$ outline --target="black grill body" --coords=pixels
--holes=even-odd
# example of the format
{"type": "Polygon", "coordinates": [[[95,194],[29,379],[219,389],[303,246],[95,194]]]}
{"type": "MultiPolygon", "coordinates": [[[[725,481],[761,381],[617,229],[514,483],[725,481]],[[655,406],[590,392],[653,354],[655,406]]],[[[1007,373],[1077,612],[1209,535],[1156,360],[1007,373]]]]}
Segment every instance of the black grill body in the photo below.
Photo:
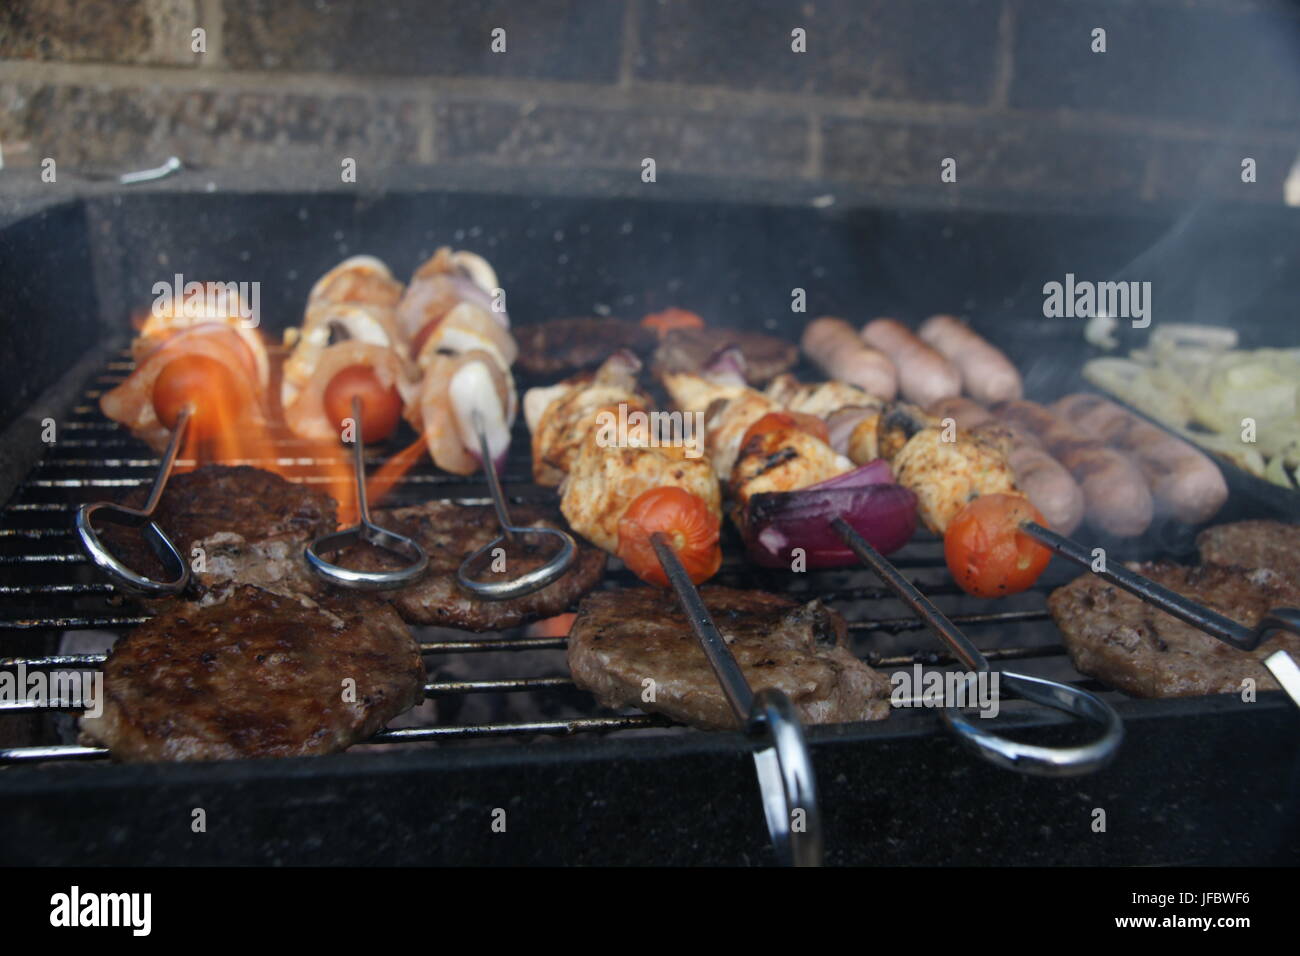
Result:
{"type": "MultiPolygon", "coordinates": [[[[1295,344],[1285,321],[1300,289],[1300,245],[1278,242],[1295,227],[1286,212],[1201,208],[1181,218],[1070,211],[1018,214],[711,201],[417,192],[359,197],[336,194],[145,194],[60,203],[0,229],[0,325],[14,355],[0,410],[10,425],[3,469],[10,491],[0,522],[0,657],[31,659],[53,655],[61,632],[94,628],[122,631],[140,620],[139,608],[117,602],[81,559],[70,526],[74,505],[149,481],[156,456],[98,413],[97,395],[129,372],[128,322],[177,271],[189,279],[260,281],[263,325],[270,338],[297,321],[312,281],[346,255],[372,252],[405,276],[442,243],[482,252],[498,269],[515,323],[603,311],[632,317],[678,303],[716,322],[795,336],[807,317],[962,313],[1020,364],[1031,397],[1045,401],[1082,386],[1077,370],[1090,355],[1079,321],[1042,318],[1042,284],[1065,277],[1152,280],[1157,317],[1233,323],[1247,346],[1295,344]],[[41,446],[37,426],[56,404],[59,442],[41,446]],[[790,312],[793,289],[807,290],[808,314],[790,312]]],[[[423,632],[437,720],[331,758],[131,768],[63,749],[38,762],[31,745],[70,746],[70,722],[28,712],[0,719],[0,746],[16,757],[0,768],[0,859],[34,863],[764,863],[771,857],[744,738],[665,727],[658,719],[604,712],[566,680],[561,639],[423,632]],[[191,833],[193,808],[207,810],[208,833],[191,833]],[[506,833],[491,829],[495,809],[506,810],[506,833]]],[[[1234,698],[1128,701],[1073,672],[1043,599],[1075,571],[1055,564],[1033,591],[992,605],[961,596],[943,568],[941,542],[923,533],[894,558],[995,660],[1035,674],[1078,681],[1114,699],[1129,728],[1118,761],[1093,777],[1052,782],[998,771],[959,749],[933,711],[898,711],[884,724],[811,729],[830,862],[862,864],[1013,864],[1296,863],[1300,852],[1300,720],[1279,693],[1248,704],[1234,698]]],[[[743,565],[733,539],[721,583],[826,597],[852,622],[853,649],[885,670],[948,664],[941,646],[866,570],[797,575],[743,565]]],[[[1138,542],[1105,541],[1086,527],[1078,533],[1120,557],[1194,559],[1193,530],[1166,524],[1138,542]]],[[[485,497],[477,482],[439,474],[425,463],[395,493],[396,501],[485,497]]],[[[1288,498],[1243,481],[1220,519],[1296,516],[1288,498]]],[[[505,478],[516,500],[548,500],[554,493],[528,483],[527,434],[520,425],[505,478]]],[[[1066,739],[1059,721],[1009,706],[1005,718],[1035,741],[1066,739]]],[[[632,583],[618,571],[605,586],[632,583]]]]}

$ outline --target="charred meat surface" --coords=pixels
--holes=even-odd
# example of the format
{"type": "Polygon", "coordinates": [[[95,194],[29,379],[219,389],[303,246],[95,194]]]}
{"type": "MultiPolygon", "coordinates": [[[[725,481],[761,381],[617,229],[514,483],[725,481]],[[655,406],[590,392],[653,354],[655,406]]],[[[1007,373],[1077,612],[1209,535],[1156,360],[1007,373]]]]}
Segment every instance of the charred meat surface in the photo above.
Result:
{"type": "Polygon", "coordinates": [[[700,372],[720,351],[733,346],[739,349],[744,359],[744,374],[748,383],[759,388],[791,368],[798,359],[798,345],[763,333],[716,327],[672,329],[665,334],[654,354],[653,369],[657,377],[669,372],[700,372]]]}
{"type": "MultiPolygon", "coordinates": [[[[614,708],[640,707],[704,729],[735,729],[738,724],[705,655],[672,594],[649,588],[596,592],[583,600],[568,640],[568,664],[576,684],[592,692],[603,705],[614,708]],[[643,701],[647,679],[654,680],[655,700],[643,701]]],[[[846,633],[843,618],[817,601],[802,605],[783,596],[707,585],[700,590],[706,606],[753,689],[778,688],[788,695],[805,723],[833,723],[882,719],[889,715],[890,682],[839,645],[846,633]]]]}
{"type": "Polygon", "coordinates": [[[1293,583],[1300,580],[1300,526],[1273,521],[1255,520],[1221,525],[1209,528],[1198,535],[1197,542],[1203,562],[1254,568],[1271,568],[1293,583]]]}
{"type": "Polygon", "coordinates": [[[116,643],[104,667],[104,710],[100,717],[82,719],[85,736],[109,748],[115,759],[128,762],[205,760],[313,755],[339,751],[376,733],[390,720],[422,700],[425,672],[417,643],[391,608],[379,602],[359,597],[313,601],[288,597],[250,586],[238,586],[223,602],[205,607],[179,601],[116,643]],[[356,682],[353,699],[346,693],[349,679],[356,682]]]}
{"type": "MultiPolygon", "coordinates": [[[[457,571],[464,559],[499,536],[497,517],[491,505],[461,505],[450,502],[433,502],[377,512],[373,518],[379,525],[415,539],[429,555],[429,570],[408,588],[381,593],[407,622],[482,631],[498,630],[561,613],[600,581],[607,557],[600,551],[580,543],[573,565],[560,579],[532,594],[506,600],[485,600],[459,586],[457,571]]],[[[539,567],[552,558],[559,546],[553,537],[524,536],[505,547],[504,570],[494,572],[488,561],[479,576],[486,581],[496,572],[513,578],[539,567]]],[[[401,566],[402,560],[365,545],[353,545],[332,558],[343,566],[368,571],[388,570],[401,566]]],[[[529,505],[511,504],[510,519],[517,525],[544,525],[563,529],[564,525],[552,510],[529,505]]]]}
{"type": "MultiPolygon", "coordinates": [[[[1134,596],[1088,573],[1049,595],[1048,607],[1065,637],[1066,648],[1078,670],[1137,697],[1174,697],[1241,692],[1243,679],[1252,678],[1260,689],[1278,689],[1278,684],[1261,661],[1279,648],[1300,655],[1300,635],[1276,634],[1252,651],[1240,651],[1149,605],[1134,596]]],[[[1274,570],[1263,568],[1253,570],[1210,564],[1194,567],[1156,562],[1134,565],[1137,572],[1248,627],[1255,625],[1270,608],[1300,605],[1300,589],[1274,570]]]]}
{"type": "MultiPolygon", "coordinates": [[[[188,562],[195,547],[202,548],[204,570],[195,570],[192,587],[201,597],[227,584],[250,584],[284,592],[311,593],[319,590],[319,582],[312,577],[303,557],[304,547],[318,536],[336,529],[338,508],[332,497],[305,484],[295,483],[256,467],[208,465],[170,478],[153,518],[188,562]]],[[[101,537],[112,553],[134,570],[153,576],[162,574],[161,565],[139,530],[105,523],[101,537]]],[[[142,508],[150,489],[142,486],[125,497],[124,505],[142,508]]]]}
{"type": "Polygon", "coordinates": [[[540,378],[551,378],[568,375],[597,366],[619,349],[627,349],[639,355],[648,355],[655,347],[656,337],[653,331],[634,321],[610,317],[580,317],[548,320],[537,324],[516,326],[512,330],[519,347],[516,367],[528,375],[540,378]]]}

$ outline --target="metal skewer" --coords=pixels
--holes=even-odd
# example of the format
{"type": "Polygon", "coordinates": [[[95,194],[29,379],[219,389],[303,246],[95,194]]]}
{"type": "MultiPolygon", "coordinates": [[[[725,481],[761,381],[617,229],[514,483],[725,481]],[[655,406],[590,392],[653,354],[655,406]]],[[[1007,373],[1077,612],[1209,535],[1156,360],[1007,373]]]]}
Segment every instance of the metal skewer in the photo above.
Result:
{"type": "Polygon", "coordinates": [[[134,594],[155,597],[180,593],[189,584],[190,567],[171,540],[152,518],[169,479],[193,410],[191,403],[181,409],[143,509],[135,509],[107,501],[83,504],[76,513],[75,526],[83,547],[92,562],[122,589],[134,594]],[[133,571],[120,561],[102,544],[92,522],[96,514],[114,524],[143,529],[143,534],[168,574],[173,576],[169,580],[157,581],[133,571]]]}
{"type": "Polygon", "coordinates": [[[480,445],[483,468],[486,475],[501,534],[466,558],[458,568],[457,577],[461,586],[488,600],[505,600],[523,596],[542,589],[562,576],[575,560],[577,549],[573,537],[562,530],[540,526],[516,526],[511,523],[481,416],[475,411],[472,418],[480,445]],[[560,551],[547,563],[518,577],[492,581],[483,581],[475,578],[474,574],[495,549],[524,535],[550,536],[560,539],[560,551]]]}
{"type": "Polygon", "coordinates": [[[753,756],[768,828],[779,859],[787,865],[819,866],[822,859],[822,833],[812,764],[799,718],[787,696],[773,687],[754,692],[722,637],[693,582],[662,532],[651,534],[652,545],[734,713],[748,735],[763,742],[753,756]],[[801,826],[794,823],[798,811],[802,811],[801,826]]]}
{"type": "MultiPolygon", "coordinates": [[[[1288,631],[1300,634],[1300,608],[1275,608],[1268,612],[1254,628],[1248,628],[1186,597],[1119,564],[1112,566],[1107,562],[1102,570],[1095,567],[1092,553],[1074,541],[1034,522],[1021,523],[1021,529],[1057,554],[1079,565],[1163,611],[1239,650],[1251,651],[1276,631],[1288,631]]],[[[1296,705],[1300,707],[1300,670],[1286,651],[1280,649],[1262,662],[1271,672],[1296,705]]]]}
{"type": "Polygon", "coordinates": [[[360,590],[387,590],[401,587],[417,579],[427,569],[428,557],[422,546],[410,538],[376,525],[370,518],[367,494],[363,445],[361,434],[361,400],[355,395],[352,400],[352,418],[355,430],[352,445],[359,517],[358,524],[343,530],[326,534],[313,541],[305,550],[305,558],[313,571],[332,584],[360,590]],[[341,549],[359,540],[408,560],[408,564],[393,570],[372,572],[351,569],[329,562],[320,553],[341,549]]]}
{"type": "MultiPolygon", "coordinates": [[[[1123,724],[1112,706],[1089,692],[1061,682],[1001,670],[998,679],[1019,697],[1103,727],[1102,734],[1088,744],[1068,747],[1037,746],[1019,742],[978,727],[955,706],[944,707],[943,719],[965,745],[996,765],[1021,772],[1043,776],[1070,776],[1091,773],[1106,764],[1115,754],[1123,738],[1123,724]]],[[[981,652],[923,594],[866,541],[840,516],[830,522],[853,552],[879,576],[947,645],[971,672],[991,672],[991,665],[981,652]]]]}

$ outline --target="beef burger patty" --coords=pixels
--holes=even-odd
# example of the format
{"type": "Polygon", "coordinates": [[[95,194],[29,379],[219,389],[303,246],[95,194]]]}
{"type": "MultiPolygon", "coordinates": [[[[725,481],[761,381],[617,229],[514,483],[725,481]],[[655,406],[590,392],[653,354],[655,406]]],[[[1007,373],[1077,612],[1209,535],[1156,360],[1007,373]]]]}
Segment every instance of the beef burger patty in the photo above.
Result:
{"type": "Polygon", "coordinates": [[[422,701],[425,671],[418,647],[407,628],[387,605],[355,595],[314,601],[282,595],[250,586],[235,586],[223,602],[205,607],[178,601],[118,641],[104,666],[104,706],[102,716],[81,720],[84,736],[109,748],[115,759],[128,762],[204,760],[296,756],[336,752],[373,735],[394,717],[422,701]]]}
{"type": "MultiPolygon", "coordinates": [[[[614,708],[633,706],[706,729],[735,729],[738,725],[713,671],[686,618],[671,594],[647,587],[594,593],[583,599],[568,640],[568,664],[576,684],[592,692],[603,705],[614,708]],[[647,678],[654,681],[654,701],[643,701],[647,678]]],[[[847,629],[840,615],[817,601],[802,605],[788,598],[762,592],[705,585],[700,591],[706,606],[753,689],[776,688],[788,695],[805,723],[830,723],[882,719],[889,715],[890,681],[840,646],[847,629]]]]}
{"type": "MultiPolygon", "coordinates": [[[[1278,689],[1278,684],[1261,661],[1279,648],[1300,655],[1300,635],[1278,633],[1252,651],[1240,651],[1153,607],[1125,591],[1088,573],[1051,593],[1047,605],[1065,637],[1065,645],[1077,670],[1137,697],[1174,697],[1241,692],[1243,679],[1252,678],[1259,689],[1278,689]]],[[[1246,626],[1253,627],[1270,608],[1300,605],[1300,588],[1269,568],[1249,569],[1208,564],[1195,568],[1157,561],[1133,566],[1139,573],[1246,626]]]]}

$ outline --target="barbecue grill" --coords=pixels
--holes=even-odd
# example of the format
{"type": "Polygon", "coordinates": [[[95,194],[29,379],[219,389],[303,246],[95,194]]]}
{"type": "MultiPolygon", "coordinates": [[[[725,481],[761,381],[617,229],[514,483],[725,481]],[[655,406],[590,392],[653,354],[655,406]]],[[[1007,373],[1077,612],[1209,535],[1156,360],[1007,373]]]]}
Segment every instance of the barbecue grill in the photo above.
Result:
{"type": "MultiPolygon", "coordinates": [[[[1068,272],[1110,277],[1175,229],[1178,247],[1148,267],[1163,312],[1196,318],[1207,282],[1243,289],[1230,317],[1248,345],[1287,344],[1281,316],[1300,290],[1298,248],[1273,249],[1270,238],[1294,232],[1293,215],[1203,208],[1181,222],[1155,208],[1142,217],[1076,209],[1027,214],[874,207],[863,201],[811,208],[794,193],[698,202],[687,181],[649,198],[556,198],[499,191],[414,191],[381,196],[159,192],[68,200],[34,210],[0,230],[0,315],[15,363],[3,405],[12,491],[0,517],[0,667],[60,670],[98,667],[103,653],[60,653],[62,635],[87,631],[126,632],[145,615],[96,574],[78,544],[72,518],[78,506],[151,482],[159,457],[98,411],[98,396],[130,373],[127,316],[170,276],[261,281],[263,326],[270,337],[297,320],[313,279],[345,254],[373,252],[403,274],[444,243],[480,251],[496,263],[518,323],[585,311],[635,314],[679,302],[713,317],[794,337],[807,316],[789,312],[790,289],[807,288],[810,314],[879,315],[963,311],[1024,370],[1030,397],[1047,400],[1081,385],[1076,373],[1087,353],[1079,321],[1041,318],[1041,284],[1068,272]],[[40,442],[45,417],[55,419],[55,441],[40,442]]],[[[297,760],[120,767],[72,739],[71,720],[18,704],[0,709],[0,855],[9,862],[752,863],[772,860],[745,737],[676,728],[660,717],[602,710],[566,676],[563,638],[517,630],[490,636],[417,628],[437,714],[422,725],[392,727],[342,755],[297,760]],[[190,833],[188,808],[202,806],[223,829],[220,841],[190,833]],[[507,811],[506,833],[491,829],[495,809],[507,811]]],[[[1115,705],[1128,727],[1125,745],[1112,765],[1089,777],[1058,780],[1011,775],[959,749],[932,708],[898,707],[885,723],[807,728],[817,778],[828,863],[1256,863],[1300,860],[1300,727],[1284,695],[1132,701],[1073,671],[1044,603],[1047,592],[1077,575],[1058,560],[1030,592],[992,603],[968,598],[949,579],[939,539],[923,533],[891,558],[994,662],[1089,689],[1115,705]],[[1092,829],[1095,809],[1107,811],[1106,832],[1092,829]]],[[[752,567],[731,539],[718,583],[824,598],[849,619],[853,651],[885,672],[957,666],[924,624],[865,568],[799,574],[752,567]]],[[[442,474],[426,461],[407,474],[386,503],[488,500],[482,480],[442,474]]],[[[1006,701],[999,722],[1033,743],[1066,743],[1081,735],[1058,715],[1006,701]]],[[[1192,530],[1165,524],[1137,542],[1103,541],[1112,559],[1191,556],[1192,530]]],[[[551,502],[554,492],[530,483],[527,430],[518,424],[503,480],[512,501],[551,502]]],[[[1218,520],[1293,515],[1239,488],[1218,520]]],[[[294,481],[327,480],[292,438],[275,448],[294,481]]],[[[615,569],[602,586],[629,586],[635,579],[615,569]]],[[[400,446],[367,451],[371,470],[400,446]]]]}

